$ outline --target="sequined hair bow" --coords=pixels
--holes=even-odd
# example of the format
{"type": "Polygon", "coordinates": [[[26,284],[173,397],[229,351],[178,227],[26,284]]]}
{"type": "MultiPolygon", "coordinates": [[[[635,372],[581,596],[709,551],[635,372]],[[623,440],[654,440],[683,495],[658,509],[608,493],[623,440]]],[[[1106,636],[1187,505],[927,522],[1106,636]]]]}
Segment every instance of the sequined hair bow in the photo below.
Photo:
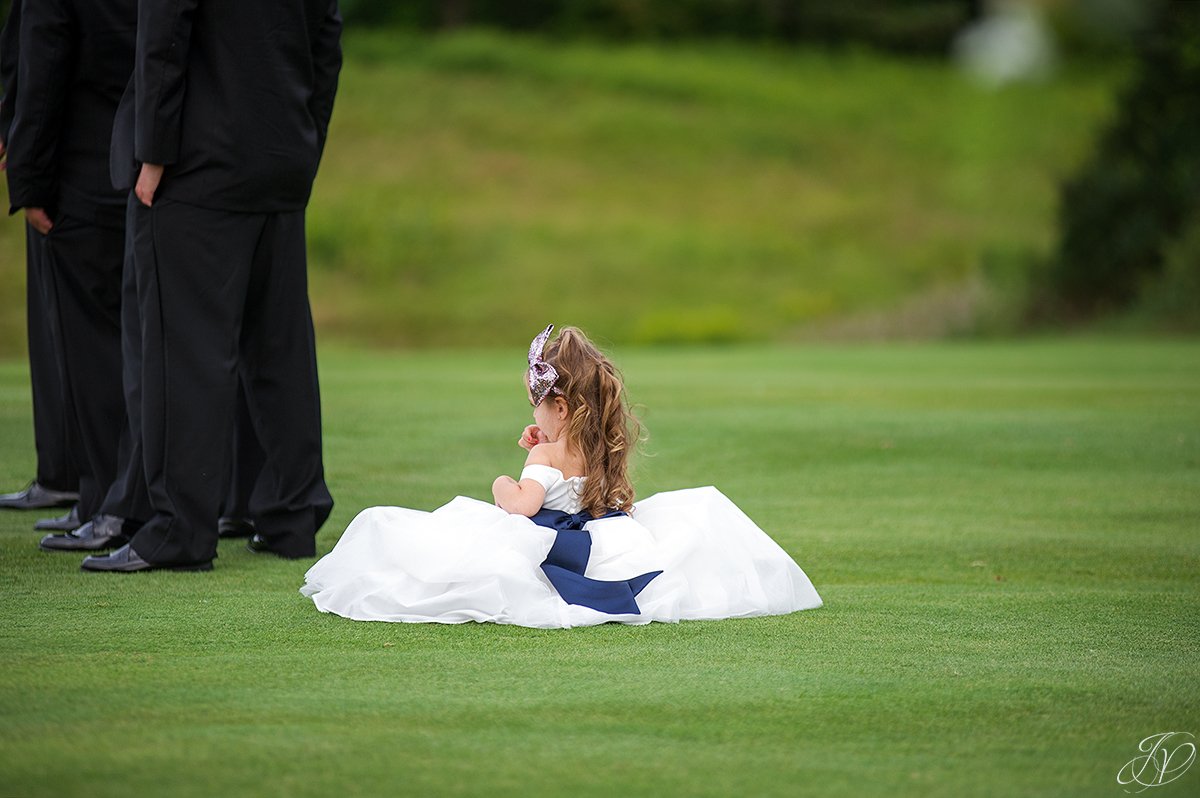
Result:
{"type": "Polygon", "coordinates": [[[543,360],[543,351],[555,325],[551,324],[535,337],[530,346],[528,357],[529,366],[528,373],[529,388],[533,404],[536,408],[551,393],[562,394],[561,389],[554,387],[559,375],[552,365],[543,360]]]}

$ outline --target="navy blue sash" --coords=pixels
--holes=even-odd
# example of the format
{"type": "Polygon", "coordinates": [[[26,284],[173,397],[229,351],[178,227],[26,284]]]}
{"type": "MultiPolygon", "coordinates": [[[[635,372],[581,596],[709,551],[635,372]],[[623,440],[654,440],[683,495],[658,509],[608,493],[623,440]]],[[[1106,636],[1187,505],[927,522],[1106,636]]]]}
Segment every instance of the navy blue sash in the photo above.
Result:
{"type": "MultiPolygon", "coordinates": [[[[653,571],[627,580],[606,581],[587,578],[584,574],[590,555],[591,535],[583,526],[596,518],[586,512],[571,514],[560,511],[542,509],[530,519],[536,524],[557,530],[557,537],[541,567],[555,589],[567,603],[585,606],[609,614],[641,614],[635,598],[645,586],[663,571],[653,571]]],[[[607,518],[627,514],[620,511],[611,511],[597,518],[607,518]]]]}

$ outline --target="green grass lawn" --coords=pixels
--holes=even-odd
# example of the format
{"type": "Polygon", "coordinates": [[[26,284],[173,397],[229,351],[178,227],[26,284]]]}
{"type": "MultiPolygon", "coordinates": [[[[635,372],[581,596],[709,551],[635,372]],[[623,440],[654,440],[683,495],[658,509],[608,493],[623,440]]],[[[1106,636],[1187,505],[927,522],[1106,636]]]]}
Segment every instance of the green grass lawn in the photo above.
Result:
{"type": "MultiPolygon", "coordinates": [[[[1200,733],[1200,591],[1200,344],[1168,341],[1060,340],[975,344],[615,351],[652,435],[637,468],[639,493],[716,483],[805,567],[827,604],[819,610],[763,619],[546,631],[488,625],[443,626],[358,623],[320,614],[296,592],[308,563],[262,558],[226,541],[212,574],[96,575],[78,571],[79,557],[37,551],[32,514],[0,514],[0,796],[233,795],[1042,795],[1123,796],[1115,775],[1147,735],[1173,730],[1200,733]]],[[[327,552],[357,509],[382,502],[431,509],[459,493],[485,498],[493,476],[521,467],[515,439],[529,414],[519,383],[523,351],[385,354],[326,347],[322,361],[328,479],[338,504],[318,543],[327,552]]],[[[32,471],[26,375],[20,362],[0,363],[0,485],[17,487],[32,471]]],[[[1197,768],[1153,795],[1195,795],[1197,768]]]]}
{"type": "MultiPolygon", "coordinates": [[[[1124,71],[1115,65],[1070,65],[1048,81],[992,91],[971,82],[946,61],[907,59],[864,51],[826,51],[712,43],[616,45],[563,43],[484,32],[429,37],[399,32],[351,30],[330,136],[307,218],[317,326],[325,337],[399,345],[525,343],[529,307],[553,307],[565,317],[624,342],[787,340],[847,315],[887,311],[908,297],[935,292],[943,301],[921,315],[945,315],[962,302],[980,304],[979,283],[1002,290],[1029,263],[1050,253],[1055,238],[1058,183],[1086,157],[1111,110],[1124,71]]],[[[0,355],[22,353],[23,226],[13,220],[0,226],[0,355]]],[[[944,326],[970,328],[1003,311],[981,309],[944,326]]]]}

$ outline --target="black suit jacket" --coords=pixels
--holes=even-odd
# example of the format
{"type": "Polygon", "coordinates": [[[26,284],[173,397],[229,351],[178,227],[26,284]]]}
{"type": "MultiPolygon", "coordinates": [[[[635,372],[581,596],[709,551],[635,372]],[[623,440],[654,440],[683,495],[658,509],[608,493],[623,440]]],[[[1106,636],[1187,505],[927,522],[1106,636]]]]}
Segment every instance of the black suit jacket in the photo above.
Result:
{"type": "Polygon", "coordinates": [[[26,207],[43,207],[92,221],[120,223],[124,194],[114,189],[109,176],[109,146],[115,111],[133,66],[137,0],[28,0],[20,5],[17,74],[19,83],[8,140],[8,180],[11,210],[26,207]]]}
{"type": "Polygon", "coordinates": [[[207,208],[238,212],[271,212],[303,209],[307,203],[325,141],[341,66],[341,20],[335,0],[186,0],[143,2],[139,5],[137,52],[133,83],[118,121],[118,137],[113,153],[114,179],[128,186],[139,162],[166,165],[157,196],[207,208]]]}

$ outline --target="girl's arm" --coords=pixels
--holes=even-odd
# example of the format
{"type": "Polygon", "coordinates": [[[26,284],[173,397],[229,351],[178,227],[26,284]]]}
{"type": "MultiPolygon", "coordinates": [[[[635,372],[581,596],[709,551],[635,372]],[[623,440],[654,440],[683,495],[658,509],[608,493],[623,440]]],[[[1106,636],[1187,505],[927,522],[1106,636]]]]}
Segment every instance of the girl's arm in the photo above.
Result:
{"type": "MultiPolygon", "coordinates": [[[[515,480],[507,475],[496,477],[492,487],[495,504],[509,513],[532,516],[540,510],[545,497],[545,489],[542,484],[532,479],[515,480]]],[[[551,465],[547,444],[540,444],[531,449],[525,465],[536,464],[551,465]]]]}

